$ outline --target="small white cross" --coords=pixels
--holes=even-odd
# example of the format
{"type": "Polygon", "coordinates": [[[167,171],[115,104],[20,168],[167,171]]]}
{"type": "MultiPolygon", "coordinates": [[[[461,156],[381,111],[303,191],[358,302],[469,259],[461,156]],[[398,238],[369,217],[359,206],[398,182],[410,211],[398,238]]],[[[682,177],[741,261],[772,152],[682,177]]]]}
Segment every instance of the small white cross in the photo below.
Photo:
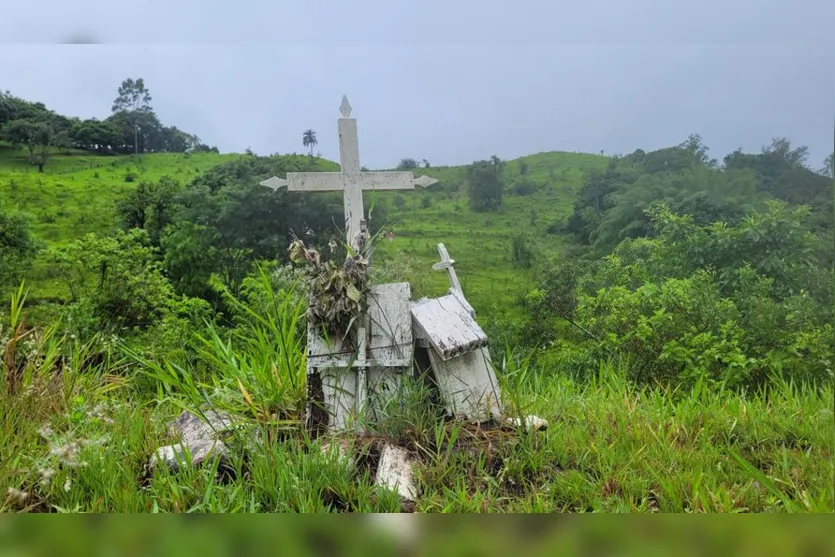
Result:
{"type": "Polygon", "coordinates": [[[438,243],[438,249],[441,261],[432,265],[433,270],[446,270],[448,274],[451,286],[449,290],[451,294],[455,295],[471,316],[475,319],[475,311],[464,296],[463,291],[454,268],[455,260],[451,259],[447,250],[443,243],[438,243]]]}

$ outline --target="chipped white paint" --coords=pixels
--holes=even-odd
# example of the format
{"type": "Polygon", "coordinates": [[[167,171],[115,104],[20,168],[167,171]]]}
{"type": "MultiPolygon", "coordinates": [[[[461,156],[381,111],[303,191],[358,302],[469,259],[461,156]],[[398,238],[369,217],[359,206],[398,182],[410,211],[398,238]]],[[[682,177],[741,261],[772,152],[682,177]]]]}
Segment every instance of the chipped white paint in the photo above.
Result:
{"type": "Polygon", "coordinates": [[[413,359],[413,338],[410,312],[411,308],[410,300],[411,296],[410,286],[407,282],[376,285],[371,288],[368,299],[368,314],[371,325],[370,346],[370,360],[377,362],[389,362],[386,367],[411,367],[413,359]]]}
{"type": "Polygon", "coordinates": [[[397,491],[402,498],[414,502],[417,498],[417,489],[414,483],[412,465],[408,452],[404,448],[389,444],[383,447],[375,481],[376,485],[389,489],[397,491]]]}
{"type": "Polygon", "coordinates": [[[410,309],[410,289],[408,283],[393,283],[372,286],[369,292],[368,328],[370,332],[366,359],[348,352],[341,342],[332,338],[330,344],[314,329],[309,330],[308,357],[308,372],[318,372],[322,379],[325,408],[330,415],[329,426],[332,430],[344,430],[354,427],[356,418],[368,412],[375,414],[388,404],[399,391],[402,375],[412,368],[414,348],[410,309]]]}
{"type": "Polygon", "coordinates": [[[427,348],[430,363],[442,400],[450,414],[481,421],[501,418],[502,414],[500,391],[490,359],[487,336],[475,321],[475,312],[466,299],[454,269],[454,262],[443,244],[438,244],[441,261],[432,266],[437,270],[447,269],[451,284],[448,295],[436,300],[422,300],[412,305],[412,312],[415,334],[419,345],[427,348]]]}
{"type": "Polygon", "coordinates": [[[361,172],[356,119],[350,118],[351,107],[344,95],[340,109],[342,117],[338,119],[341,171],[337,173],[312,172],[288,173],[286,179],[273,177],[261,182],[262,185],[276,190],[284,186],[290,191],[343,191],[344,201],[345,223],[348,243],[355,247],[363,214],[362,190],[395,190],[412,189],[417,186],[424,187],[434,184],[437,180],[425,176],[415,179],[413,172],[361,172]]]}
{"type": "Polygon", "coordinates": [[[412,305],[412,313],[416,337],[429,347],[428,352],[430,362],[441,397],[450,415],[482,421],[501,418],[500,392],[491,363],[486,336],[454,294],[435,300],[423,300],[412,305]]]}
{"type": "Polygon", "coordinates": [[[449,414],[460,418],[481,421],[500,419],[502,414],[500,391],[490,359],[489,350],[485,347],[464,354],[447,361],[442,360],[434,350],[428,350],[429,358],[441,398],[449,414]]]}
{"type": "Polygon", "coordinates": [[[461,302],[458,296],[450,294],[436,299],[423,299],[413,304],[411,311],[415,328],[415,334],[424,340],[428,341],[442,360],[445,361],[488,345],[488,337],[471,316],[468,310],[461,302]]]}

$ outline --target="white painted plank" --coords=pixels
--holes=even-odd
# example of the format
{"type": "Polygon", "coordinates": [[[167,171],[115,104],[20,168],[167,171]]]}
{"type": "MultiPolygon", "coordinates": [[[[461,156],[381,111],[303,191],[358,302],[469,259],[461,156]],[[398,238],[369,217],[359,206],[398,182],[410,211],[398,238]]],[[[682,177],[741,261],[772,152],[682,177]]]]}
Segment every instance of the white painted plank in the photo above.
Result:
{"type": "Polygon", "coordinates": [[[317,329],[310,327],[308,329],[308,358],[307,363],[309,372],[315,369],[324,369],[328,367],[345,367],[345,362],[353,360],[351,352],[340,339],[331,337],[326,340],[325,336],[317,329]]]}
{"type": "Polygon", "coordinates": [[[372,286],[369,293],[368,359],[359,358],[359,354],[352,358],[345,345],[336,339],[330,339],[330,345],[313,327],[308,330],[308,374],[317,372],[321,375],[325,407],[331,416],[329,420],[329,429],[337,431],[343,430],[352,425],[352,416],[364,411],[378,412],[389,403],[388,397],[395,396],[403,373],[412,368],[414,349],[410,308],[410,291],[408,283],[393,283],[372,286]]]}
{"type": "Polygon", "coordinates": [[[429,350],[430,361],[442,400],[449,413],[456,416],[483,421],[500,418],[502,414],[500,392],[492,366],[488,349],[482,348],[446,361],[442,360],[433,350],[429,350]]]}
{"type": "Polygon", "coordinates": [[[288,172],[286,180],[288,191],[340,191],[344,189],[343,176],[341,172],[288,172]]]}
{"type": "Polygon", "coordinates": [[[409,283],[376,284],[370,288],[368,317],[370,322],[369,358],[363,363],[356,357],[352,358],[349,349],[339,339],[330,338],[328,343],[317,330],[310,328],[308,332],[308,368],[347,367],[356,367],[364,365],[386,367],[402,367],[411,366],[413,358],[413,342],[410,291],[409,283]]]}
{"type": "Polygon", "coordinates": [[[443,243],[439,243],[437,247],[440,257],[440,261],[432,266],[433,270],[446,270],[450,281],[450,285],[449,293],[455,295],[468,312],[473,319],[475,319],[475,311],[465,297],[454,267],[455,260],[451,259],[447,250],[443,243]]]}
{"type": "Polygon", "coordinates": [[[393,413],[401,414],[405,409],[402,394],[404,376],[407,368],[393,368],[369,367],[367,373],[368,388],[367,417],[375,421],[393,413]]]}
{"type": "Polygon", "coordinates": [[[343,369],[331,368],[320,372],[324,396],[324,405],[329,415],[328,428],[335,431],[343,431],[353,427],[356,419],[357,373],[355,369],[347,370],[343,369]]]}
{"type": "Polygon", "coordinates": [[[274,177],[261,183],[275,190],[286,185],[289,191],[340,191],[346,188],[346,183],[367,190],[410,190],[416,187],[425,187],[438,181],[424,176],[416,179],[412,171],[381,171],[377,172],[361,172],[354,175],[346,175],[340,172],[288,172],[285,181],[274,177]]]}
{"type": "Polygon", "coordinates": [[[376,485],[396,491],[403,498],[409,501],[415,501],[417,497],[417,489],[413,477],[412,462],[406,449],[386,443],[382,450],[375,481],[376,485]]]}
{"type": "Polygon", "coordinates": [[[426,299],[413,303],[411,310],[416,336],[429,341],[440,358],[445,361],[455,357],[488,346],[488,337],[475,321],[457,296],[451,294],[437,299],[426,299]]]}
{"type": "Polygon", "coordinates": [[[369,359],[379,366],[391,366],[383,362],[399,362],[399,366],[412,366],[414,346],[413,342],[410,291],[409,282],[374,285],[369,292],[368,311],[370,322],[370,352],[369,359]]]}

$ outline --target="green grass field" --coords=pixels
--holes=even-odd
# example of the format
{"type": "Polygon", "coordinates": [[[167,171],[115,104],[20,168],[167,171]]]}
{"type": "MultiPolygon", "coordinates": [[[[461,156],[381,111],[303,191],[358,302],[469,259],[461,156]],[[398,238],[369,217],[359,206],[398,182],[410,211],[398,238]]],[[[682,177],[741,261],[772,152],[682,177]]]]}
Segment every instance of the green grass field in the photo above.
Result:
{"type": "MultiPolygon", "coordinates": [[[[412,286],[415,295],[437,296],[450,286],[446,274],[431,271],[431,265],[438,261],[437,243],[444,243],[456,264],[457,274],[467,297],[480,314],[498,314],[513,310],[521,298],[535,286],[534,270],[537,264],[558,258],[569,240],[565,235],[547,233],[548,226],[571,215],[575,192],[581,187],[584,173],[588,169],[604,167],[607,159],[602,156],[566,153],[542,153],[507,162],[504,172],[507,183],[503,209],[497,212],[475,212],[470,209],[465,192],[417,192],[403,196],[405,202],[399,209],[393,201],[398,194],[387,192],[375,193],[389,204],[389,218],[396,238],[391,241],[383,241],[378,253],[383,263],[402,253],[418,264],[412,286]],[[512,237],[519,234],[524,235],[535,255],[533,267],[525,268],[515,265],[512,255],[512,237]],[[512,183],[522,178],[534,185],[535,191],[527,195],[513,194],[512,183]],[[524,177],[519,173],[522,162],[528,165],[524,177]]],[[[416,175],[424,174],[440,180],[442,184],[464,184],[465,167],[433,167],[414,171],[416,175]]]]}

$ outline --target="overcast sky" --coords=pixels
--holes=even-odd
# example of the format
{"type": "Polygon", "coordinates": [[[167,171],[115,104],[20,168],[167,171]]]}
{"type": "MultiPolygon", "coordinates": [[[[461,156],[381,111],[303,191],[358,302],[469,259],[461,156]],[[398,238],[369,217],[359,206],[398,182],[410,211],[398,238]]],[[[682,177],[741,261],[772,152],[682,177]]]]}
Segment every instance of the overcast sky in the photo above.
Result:
{"type": "Polygon", "coordinates": [[[71,116],[105,118],[123,78],[143,77],[152,94],[154,108],[163,123],[185,129],[226,153],[250,148],[258,154],[303,152],[302,131],[315,128],[322,156],[338,160],[336,121],[342,93],[347,94],[358,122],[361,163],[372,168],[393,167],[401,157],[427,158],[433,165],[463,164],[495,154],[505,159],[550,150],[617,153],[654,149],[683,141],[689,133],[699,133],[718,159],[737,147],[756,152],[776,136],[810,148],[809,164],[817,169],[832,150],[835,109],[835,2],[828,0],[705,0],[685,3],[677,0],[476,1],[428,0],[359,0],[335,2],[143,0],[135,2],[44,0],[6,1],[0,12],[0,88],[71,116]],[[97,45],[57,45],[70,40],[94,40],[97,45]]]}

